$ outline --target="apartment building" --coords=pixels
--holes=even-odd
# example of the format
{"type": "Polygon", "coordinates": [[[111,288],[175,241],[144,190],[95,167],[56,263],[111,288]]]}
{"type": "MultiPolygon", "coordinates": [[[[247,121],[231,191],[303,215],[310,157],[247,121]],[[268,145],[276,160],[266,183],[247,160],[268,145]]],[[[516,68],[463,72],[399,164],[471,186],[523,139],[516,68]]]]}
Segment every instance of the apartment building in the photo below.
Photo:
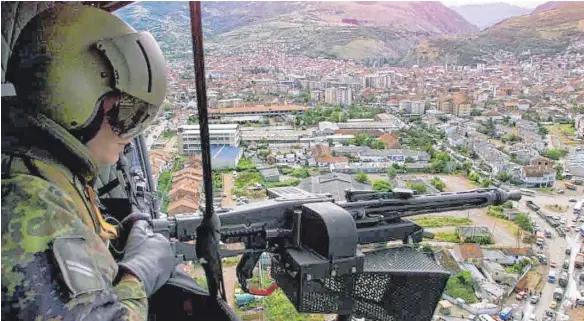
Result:
{"type": "Polygon", "coordinates": [[[453,97],[454,109],[454,114],[458,117],[469,117],[471,113],[471,101],[469,97],[465,95],[461,94],[458,94],[453,97]]]}
{"type": "MultiPolygon", "coordinates": [[[[209,124],[209,131],[210,145],[229,146],[238,147],[241,139],[240,132],[238,124],[209,124]]],[[[201,142],[199,125],[185,125],[179,128],[179,150],[181,154],[190,155],[201,154],[201,142]]]]}
{"type": "Polygon", "coordinates": [[[425,112],[425,108],[426,102],[423,100],[417,100],[411,102],[411,107],[410,114],[415,115],[423,115],[425,112]]]}
{"type": "Polygon", "coordinates": [[[259,106],[237,107],[221,108],[209,109],[209,119],[216,119],[226,117],[239,117],[254,116],[273,117],[278,116],[289,115],[295,113],[302,113],[308,108],[304,106],[292,105],[273,105],[271,106],[259,106]]]}

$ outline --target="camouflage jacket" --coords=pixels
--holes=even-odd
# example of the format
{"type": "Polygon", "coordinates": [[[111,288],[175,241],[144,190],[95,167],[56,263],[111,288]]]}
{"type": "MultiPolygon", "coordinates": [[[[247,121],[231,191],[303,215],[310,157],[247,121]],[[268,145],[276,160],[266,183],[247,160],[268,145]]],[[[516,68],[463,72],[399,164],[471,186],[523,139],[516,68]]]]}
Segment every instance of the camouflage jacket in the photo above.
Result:
{"type": "Polygon", "coordinates": [[[7,320],[146,320],[148,304],[145,292],[140,282],[134,277],[117,279],[118,266],[108,250],[106,243],[99,235],[101,214],[88,201],[87,186],[92,186],[97,168],[84,146],[65,130],[48,119],[41,116],[28,119],[26,126],[9,126],[2,120],[2,204],[1,209],[2,243],[1,248],[2,289],[1,318],[7,320]],[[25,132],[14,128],[27,128],[25,132]]]}

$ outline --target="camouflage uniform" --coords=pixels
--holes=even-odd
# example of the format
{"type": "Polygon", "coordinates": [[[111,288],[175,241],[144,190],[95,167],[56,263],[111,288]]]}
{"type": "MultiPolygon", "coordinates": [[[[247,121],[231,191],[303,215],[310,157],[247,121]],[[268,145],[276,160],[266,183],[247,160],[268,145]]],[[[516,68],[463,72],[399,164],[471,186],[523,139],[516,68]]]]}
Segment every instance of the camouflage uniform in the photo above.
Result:
{"type": "Polygon", "coordinates": [[[146,294],[140,281],[134,277],[127,277],[117,280],[118,266],[108,250],[107,241],[100,237],[101,216],[89,200],[87,192],[93,183],[97,168],[86,147],[60,126],[43,116],[26,117],[24,125],[8,127],[17,120],[4,121],[5,109],[2,124],[2,204],[1,213],[2,235],[2,302],[1,315],[3,320],[146,320],[148,305],[146,294]]]}

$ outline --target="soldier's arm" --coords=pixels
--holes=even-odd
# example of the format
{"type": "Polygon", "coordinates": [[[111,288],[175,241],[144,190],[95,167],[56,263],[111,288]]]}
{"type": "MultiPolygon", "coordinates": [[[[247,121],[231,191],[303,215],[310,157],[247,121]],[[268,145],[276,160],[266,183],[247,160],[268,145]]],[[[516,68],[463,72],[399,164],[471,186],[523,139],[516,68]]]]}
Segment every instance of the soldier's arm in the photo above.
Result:
{"type": "Polygon", "coordinates": [[[105,245],[93,231],[81,221],[74,211],[79,211],[70,197],[55,185],[39,178],[27,175],[18,175],[12,178],[2,180],[2,317],[11,320],[43,320],[53,318],[63,320],[146,320],[148,306],[146,294],[139,280],[132,276],[123,276],[115,286],[113,284],[118,268],[105,245]]]}

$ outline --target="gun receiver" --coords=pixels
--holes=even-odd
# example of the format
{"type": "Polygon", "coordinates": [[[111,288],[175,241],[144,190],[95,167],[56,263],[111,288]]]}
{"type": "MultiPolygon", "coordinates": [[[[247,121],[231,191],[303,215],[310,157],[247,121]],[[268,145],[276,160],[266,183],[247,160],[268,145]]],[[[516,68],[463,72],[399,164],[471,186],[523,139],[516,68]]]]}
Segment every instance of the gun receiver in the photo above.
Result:
{"type": "MultiPolygon", "coordinates": [[[[480,189],[455,193],[443,193],[428,195],[415,195],[411,190],[396,190],[390,192],[346,191],[346,202],[335,202],[330,196],[304,195],[300,198],[283,197],[241,206],[230,212],[219,215],[221,240],[225,243],[245,243],[245,251],[222,251],[221,256],[243,255],[237,267],[237,275],[244,291],[248,291],[245,280],[252,278],[253,270],[263,252],[270,252],[272,261],[272,276],[300,312],[368,315],[372,319],[404,319],[403,311],[396,302],[416,294],[412,292],[416,287],[408,286],[395,287],[400,283],[390,282],[385,285],[383,296],[376,299],[373,293],[366,294],[357,288],[357,282],[395,280],[406,275],[410,276],[402,280],[406,285],[418,282],[421,288],[431,289],[433,294],[420,299],[420,304],[431,308],[421,314],[416,310],[416,320],[429,320],[449,274],[424,255],[409,248],[393,249],[361,253],[359,245],[400,240],[405,244],[421,242],[424,228],[404,218],[409,216],[498,205],[510,200],[520,200],[521,194],[517,192],[508,192],[498,189],[480,189]],[[325,307],[314,304],[319,296],[329,304],[325,307]],[[376,301],[377,309],[371,309],[371,300],[376,301]],[[401,266],[405,262],[414,262],[414,264],[401,266]]],[[[202,216],[180,215],[153,220],[155,231],[174,239],[176,254],[185,260],[196,260],[194,245],[183,242],[195,240],[196,229],[202,221],[202,216]]]]}

